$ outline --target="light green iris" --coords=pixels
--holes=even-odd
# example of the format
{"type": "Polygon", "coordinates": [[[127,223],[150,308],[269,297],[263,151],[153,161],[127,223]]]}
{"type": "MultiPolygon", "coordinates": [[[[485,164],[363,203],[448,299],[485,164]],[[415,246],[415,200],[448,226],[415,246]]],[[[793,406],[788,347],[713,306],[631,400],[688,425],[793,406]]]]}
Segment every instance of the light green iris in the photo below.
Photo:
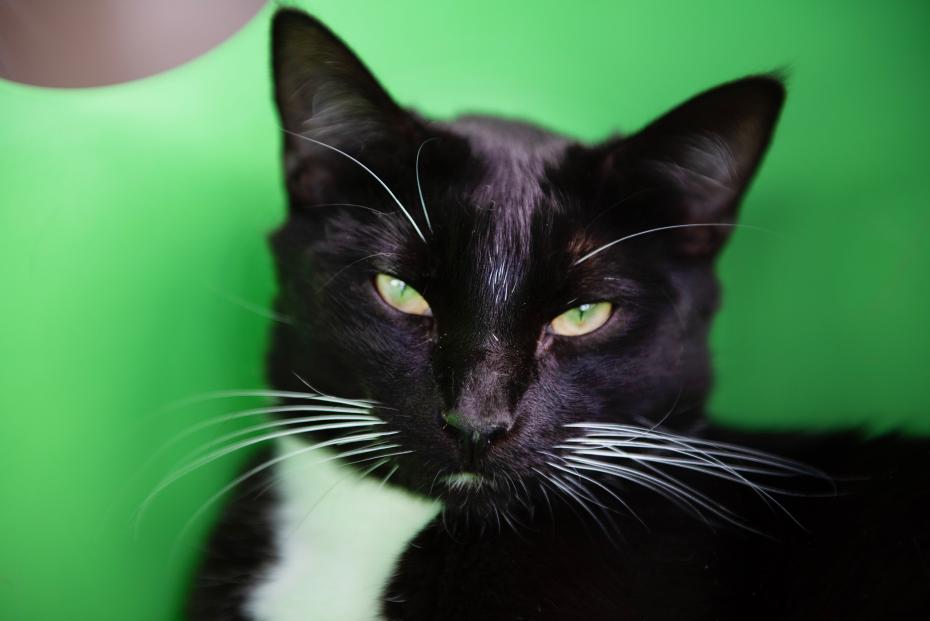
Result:
{"type": "Polygon", "coordinates": [[[553,319],[550,325],[550,330],[557,335],[566,336],[578,336],[592,332],[604,325],[611,315],[613,305],[608,302],[585,303],[572,308],[553,319]]]}
{"type": "Polygon", "coordinates": [[[403,280],[387,274],[381,273],[375,277],[375,286],[380,296],[387,304],[404,313],[425,316],[431,315],[431,310],[428,304],[421,294],[403,280]]]}

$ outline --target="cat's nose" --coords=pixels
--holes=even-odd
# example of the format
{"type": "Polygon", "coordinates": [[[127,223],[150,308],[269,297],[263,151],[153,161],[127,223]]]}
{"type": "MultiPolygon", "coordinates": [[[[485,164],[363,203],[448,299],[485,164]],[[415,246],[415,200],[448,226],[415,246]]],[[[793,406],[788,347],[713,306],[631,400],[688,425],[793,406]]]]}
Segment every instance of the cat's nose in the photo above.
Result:
{"type": "Polygon", "coordinates": [[[456,439],[462,452],[462,457],[466,466],[472,466],[496,443],[503,439],[512,428],[512,422],[508,419],[483,418],[478,420],[465,416],[457,410],[445,410],[441,415],[444,430],[456,439]]]}

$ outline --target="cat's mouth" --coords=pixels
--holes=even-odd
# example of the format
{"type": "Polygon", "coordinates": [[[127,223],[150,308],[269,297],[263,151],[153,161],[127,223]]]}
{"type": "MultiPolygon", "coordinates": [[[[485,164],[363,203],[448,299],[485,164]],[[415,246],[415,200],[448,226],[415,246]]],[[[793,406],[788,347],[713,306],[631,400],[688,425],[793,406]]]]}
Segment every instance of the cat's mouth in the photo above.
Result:
{"type": "Polygon", "coordinates": [[[448,488],[454,491],[478,489],[485,486],[489,483],[489,479],[477,473],[468,471],[463,471],[455,473],[448,474],[441,477],[440,481],[448,488]]]}
{"type": "Polygon", "coordinates": [[[443,502],[446,510],[449,514],[465,513],[471,515],[482,514],[493,515],[500,511],[512,512],[517,505],[528,507],[531,502],[525,485],[520,483],[515,475],[501,472],[479,472],[464,470],[446,471],[436,478],[430,494],[443,502]]]}

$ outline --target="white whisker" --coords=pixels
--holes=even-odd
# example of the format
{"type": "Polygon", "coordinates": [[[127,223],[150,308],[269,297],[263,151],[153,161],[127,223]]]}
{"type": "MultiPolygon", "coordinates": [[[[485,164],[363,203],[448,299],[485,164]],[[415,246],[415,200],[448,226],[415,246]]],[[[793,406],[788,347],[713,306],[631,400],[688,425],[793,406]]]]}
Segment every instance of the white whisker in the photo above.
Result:
{"type": "Polygon", "coordinates": [[[255,408],[216,417],[202,422],[183,430],[168,440],[166,444],[172,445],[184,438],[211,427],[235,420],[271,414],[279,414],[295,412],[324,412],[328,415],[333,414],[334,418],[320,418],[320,420],[361,420],[380,421],[381,419],[370,414],[368,409],[326,406],[306,405],[286,405],[282,406],[255,408]]]}
{"type": "Polygon", "coordinates": [[[586,254],[574,262],[573,266],[581,264],[599,253],[615,245],[633,238],[656,232],[673,229],[678,229],[700,227],[718,227],[745,228],[775,234],[775,232],[764,228],[751,225],[731,223],[691,223],[685,224],[663,226],[641,231],[625,236],[603,245],[586,254]]]}
{"type": "MultiPolygon", "coordinates": [[[[691,469],[710,476],[746,485],[764,501],[768,504],[773,504],[780,509],[791,519],[797,523],[793,515],[767,492],[773,489],[758,484],[746,478],[737,470],[708,452],[695,448],[685,439],[668,436],[668,440],[676,446],[695,450],[694,455],[707,467],[703,468],[680,464],[679,467],[691,469]],[[727,473],[726,475],[707,469],[708,468],[721,468],[727,473]]],[[[646,461],[645,457],[639,461],[646,461]]]]}
{"type": "Polygon", "coordinates": [[[427,138],[418,148],[415,161],[415,173],[418,192],[420,201],[427,226],[430,232],[432,232],[432,227],[425,202],[420,179],[419,164],[421,152],[424,146],[436,138],[427,138]]]}
{"type": "MultiPolygon", "coordinates": [[[[389,472],[381,481],[378,487],[382,488],[397,471],[400,467],[396,464],[389,472]]],[[[411,451],[406,451],[405,453],[413,452],[411,451]]]]}
{"type": "Polygon", "coordinates": [[[762,535],[764,534],[746,524],[732,511],[706,495],[685,484],[668,474],[646,463],[641,464],[652,472],[651,475],[640,470],[578,457],[566,457],[566,460],[577,463],[579,468],[602,472],[603,474],[622,473],[628,475],[627,480],[643,483],[648,482],[663,489],[676,497],[689,507],[698,516],[707,521],[701,509],[737,527],[762,535]]]}
{"type": "Polygon", "coordinates": [[[343,151],[333,146],[290,130],[284,129],[283,132],[318,145],[331,150],[345,157],[360,167],[379,183],[387,192],[397,205],[410,223],[421,240],[426,244],[426,239],[419,227],[409,212],[394,193],[380,177],[364,164],[354,157],[343,151]]]}
{"type": "MultiPolygon", "coordinates": [[[[266,434],[255,438],[240,442],[205,456],[164,478],[146,498],[140,507],[136,521],[137,525],[141,521],[142,517],[156,497],[166,488],[185,476],[214,461],[239,450],[264,442],[278,438],[316,431],[325,425],[317,426],[312,425],[266,434]]],[[[311,445],[312,447],[319,448],[375,439],[399,433],[395,431],[355,435],[326,441],[311,445]]]]}
{"type": "MultiPolygon", "coordinates": [[[[825,481],[835,490],[834,482],[828,475],[815,468],[760,451],[725,443],[718,443],[657,432],[646,439],[657,442],[670,441],[681,446],[683,451],[687,451],[694,455],[703,455],[721,464],[721,459],[736,460],[743,463],[728,466],[743,468],[744,473],[750,471],[746,464],[758,464],[769,467],[777,472],[763,472],[772,476],[793,476],[815,478],[825,481]],[[699,447],[706,446],[708,451],[699,447]]],[[[606,440],[592,433],[591,438],[604,446],[625,446],[629,440],[621,439],[606,440]]],[[[669,446],[663,450],[672,450],[669,446]]]]}
{"type": "Polygon", "coordinates": [[[176,409],[212,400],[242,397],[247,398],[251,397],[258,398],[285,398],[311,400],[327,403],[331,403],[355,407],[369,408],[377,404],[375,401],[364,399],[353,399],[331,396],[320,393],[316,394],[295,391],[265,390],[231,390],[215,391],[198,395],[177,401],[168,405],[166,409],[176,409]]]}
{"type": "Polygon", "coordinates": [[[606,492],[617,501],[638,521],[644,526],[647,526],[634,510],[630,507],[628,503],[621,498],[606,486],[592,478],[585,475],[570,467],[566,468],[552,462],[547,462],[548,465],[573,476],[578,477],[595,485],[606,492]]]}
{"type": "Polygon", "coordinates": [[[548,509],[550,517],[554,522],[555,518],[554,511],[545,485],[541,480],[537,482],[537,486],[540,490],[546,502],[548,509]]]}
{"type": "MultiPolygon", "coordinates": [[[[593,440],[571,439],[572,444],[557,445],[553,448],[574,451],[585,455],[588,450],[592,456],[608,456],[604,451],[609,451],[616,456],[624,457],[628,454],[639,455],[636,453],[631,453],[624,449],[631,448],[642,448],[668,452],[689,457],[702,452],[697,449],[689,449],[674,447],[659,443],[641,442],[625,442],[605,443],[593,440]],[[590,446],[595,448],[584,448],[590,446]]],[[[797,476],[793,473],[782,470],[759,468],[740,464],[722,466],[695,458],[694,463],[707,463],[708,467],[721,468],[731,468],[739,473],[756,474],[774,477],[786,477],[797,476]]]]}
{"type": "Polygon", "coordinates": [[[375,214],[376,215],[381,216],[385,215],[384,213],[366,205],[351,203],[318,203],[313,205],[308,206],[308,208],[325,207],[354,207],[363,209],[375,214]]]}
{"type": "Polygon", "coordinates": [[[813,477],[829,482],[835,495],[835,486],[831,478],[820,471],[802,464],[757,450],[733,444],[691,437],[645,427],[611,423],[580,422],[565,426],[585,431],[585,435],[569,438],[554,447],[570,454],[563,458],[570,463],[590,459],[586,465],[600,471],[654,486],[653,491],[662,491],[675,496],[697,513],[702,509],[741,527],[756,532],[740,520],[737,515],[658,466],[668,467],[695,472],[708,477],[744,486],[758,496],[767,505],[779,510],[800,527],[805,528],[784,505],[773,496],[814,496],[752,480],[749,476],[786,478],[793,477],[813,477]],[[649,475],[639,470],[618,465],[613,461],[605,462],[597,458],[626,459],[654,473],[649,475]],[[645,449],[641,453],[632,449],[645,449]]]}
{"type": "MultiPolygon", "coordinates": [[[[174,550],[186,534],[201,515],[218,500],[243,482],[268,469],[284,461],[321,448],[335,445],[334,441],[329,441],[301,448],[268,460],[248,470],[208,498],[185,523],[175,540],[174,550]]],[[[365,447],[340,453],[313,463],[318,464],[358,454],[368,453],[374,450],[380,450],[399,447],[399,444],[384,444],[373,447],[365,447]]],[[[388,455],[381,455],[368,458],[370,459],[388,458],[392,455],[405,453],[401,452],[388,455]]]]}
{"type": "Polygon", "coordinates": [[[611,534],[602,521],[593,511],[587,504],[592,503],[604,510],[608,510],[603,505],[593,498],[587,493],[576,486],[572,486],[569,482],[555,475],[548,475],[547,479],[570,498],[577,502],[582,509],[591,517],[609,540],[613,541],[611,534]]]}
{"type": "Polygon", "coordinates": [[[261,305],[249,301],[241,297],[223,290],[217,286],[207,282],[206,287],[219,297],[239,307],[256,315],[270,320],[289,325],[295,325],[294,319],[261,305]]]}
{"type": "Polygon", "coordinates": [[[674,504],[703,518],[703,514],[685,499],[661,486],[649,481],[648,478],[640,477],[640,473],[633,468],[614,467],[595,460],[589,460],[582,466],[580,460],[575,460],[575,467],[582,469],[609,475],[643,487],[665,498],[674,504]]]}
{"type": "Polygon", "coordinates": [[[314,423],[322,423],[313,431],[324,431],[374,426],[387,424],[379,419],[359,419],[342,416],[319,415],[319,416],[301,417],[270,421],[225,434],[206,443],[193,451],[180,461],[186,461],[209,451],[213,447],[222,445],[229,441],[239,437],[246,436],[262,430],[278,428],[287,428],[291,425],[314,423]]]}
{"type": "MultiPolygon", "coordinates": [[[[662,431],[651,430],[648,435],[650,439],[671,439],[683,442],[692,447],[704,446],[712,448],[710,452],[718,456],[728,456],[771,466],[776,468],[780,467],[800,475],[822,479],[832,483],[831,477],[821,471],[804,464],[751,448],[728,443],[682,436],[662,431]]],[[[629,438],[629,434],[644,434],[645,428],[622,425],[595,423],[569,423],[566,427],[578,428],[596,431],[587,433],[586,438],[596,439],[605,436],[619,436],[616,440],[620,445],[629,438]]]]}

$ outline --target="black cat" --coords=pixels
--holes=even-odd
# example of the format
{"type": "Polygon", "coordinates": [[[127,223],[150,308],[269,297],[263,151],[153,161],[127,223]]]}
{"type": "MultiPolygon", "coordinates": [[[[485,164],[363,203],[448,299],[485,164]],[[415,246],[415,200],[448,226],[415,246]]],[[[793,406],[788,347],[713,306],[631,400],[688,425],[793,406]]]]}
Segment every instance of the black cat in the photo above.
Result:
{"type": "Polygon", "coordinates": [[[930,447],[926,441],[891,436],[866,442],[857,434],[747,434],[715,427],[703,411],[712,380],[706,336],[719,300],[714,260],[732,230],[739,202],[765,152],[785,96],[779,77],[767,75],[739,79],[696,96],[633,135],[590,146],[525,123],[482,117],[433,122],[397,106],[350,50],[314,18],[286,9],[274,19],[273,50],[277,105],[282,119],[289,216],[272,238],[280,287],[268,376],[282,401],[277,426],[262,438],[277,445],[246,473],[265,493],[243,485],[224,513],[196,582],[188,611],[193,619],[621,620],[626,619],[916,619],[930,616],[930,447]]]}

